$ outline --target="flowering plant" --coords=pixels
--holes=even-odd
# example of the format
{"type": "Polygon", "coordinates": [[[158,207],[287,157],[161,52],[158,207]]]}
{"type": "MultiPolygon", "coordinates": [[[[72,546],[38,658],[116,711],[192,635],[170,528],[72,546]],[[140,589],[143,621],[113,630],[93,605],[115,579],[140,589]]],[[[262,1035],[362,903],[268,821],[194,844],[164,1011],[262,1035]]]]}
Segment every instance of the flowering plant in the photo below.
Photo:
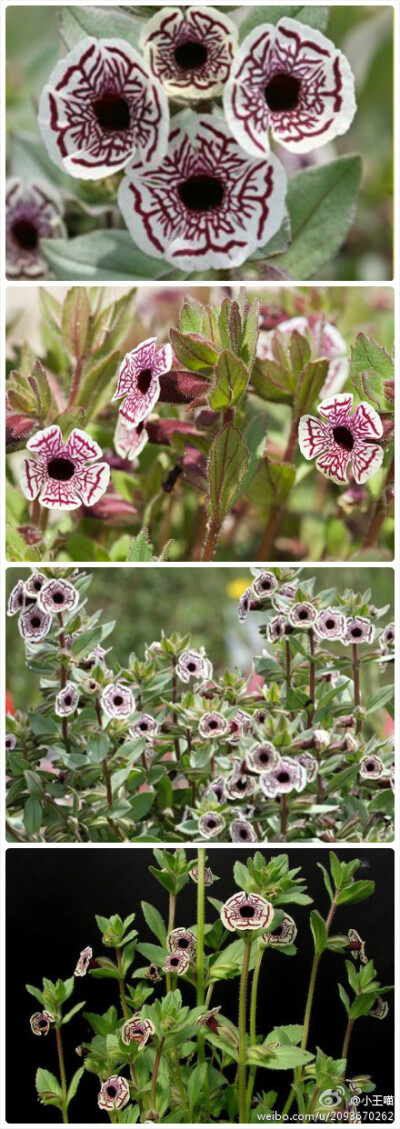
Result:
{"type": "MultiPolygon", "coordinates": [[[[72,287],[62,303],[43,290],[40,295],[43,347],[39,358],[26,346],[19,348],[7,382],[7,450],[9,454],[7,549],[10,560],[148,560],[166,553],[182,559],[272,559],[279,556],[341,559],[359,552],[388,556],[392,551],[394,483],[394,373],[392,356],[372,338],[353,328],[348,345],[334,322],[355,298],[326,292],[277,292],[208,291],[205,301],[179,290],[129,292],[110,304],[102,290],[72,287]]],[[[356,323],[375,315],[369,300],[357,310],[356,323]]]]}
{"type": "MultiPolygon", "coordinates": [[[[260,852],[233,864],[234,893],[229,879],[226,902],[206,894],[218,880],[214,872],[222,853],[210,852],[209,867],[202,847],[195,862],[182,850],[154,850],[155,864],[148,869],[168,897],[166,912],[143,900],[141,908],[145,923],[156,942],[143,941],[136,907],[127,917],[95,915],[102,946],[95,931],[78,958],[74,972],[65,980],[43,979],[43,987],[26,986],[42,1010],[30,1017],[33,1034],[56,1036],[60,1077],[39,1066],[35,1078],[40,1104],[55,1106],[66,1123],[70,1103],[86,1089],[88,1073],[98,1079],[97,1107],[108,1112],[111,1122],[255,1122],[279,1107],[285,1115],[295,1106],[310,1121],[318,1121],[333,1094],[335,1109],[348,1117],[362,1096],[375,1090],[368,1072],[351,1076],[351,1052],[361,1020],[384,1019],[389,1009],[385,998],[391,989],[380,984],[373,960],[367,955],[373,936],[364,941],[357,932],[357,904],[374,895],[375,881],[357,878],[360,862],[346,853],[345,862],[330,852],[328,870],[318,861],[328,896],[328,912],[313,907],[302,872],[285,853],[266,857],[260,852]],[[104,1012],[84,1011],[87,1034],[75,1049],[83,1063],[68,1082],[62,1040],[65,1027],[86,1007],[81,999],[65,1014],[64,1005],[86,975],[95,980],[114,980],[117,999],[104,1012]],[[282,956],[304,959],[311,930],[313,956],[308,993],[301,986],[289,1005],[290,1024],[282,1024],[271,1008],[259,1007],[266,970],[278,975],[282,956]],[[336,1046],[331,1025],[327,1047],[314,1047],[310,1037],[310,1019],[317,1023],[330,989],[326,986],[320,1003],[318,974],[321,961],[339,977],[338,990],[344,1010],[341,1057],[330,1057],[336,1046]],[[227,981],[239,981],[238,1023],[222,985],[227,981]],[[179,897],[192,881],[197,885],[197,920],[187,927],[190,891],[179,897]],[[293,1081],[282,1090],[282,1072],[293,1072],[293,1081]],[[264,1070],[278,1089],[263,1088],[264,1070]],[[185,925],[176,927],[184,912],[185,925]],[[342,930],[333,934],[333,924],[342,930]]],[[[378,954],[380,933],[374,933],[378,954]]],[[[314,856],[309,871],[316,869],[314,856]]]]}
{"type": "Polygon", "coordinates": [[[103,621],[100,609],[90,612],[86,600],[91,578],[82,571],[43,569],[16,583],[10,592],[8,612],[17,617],[29,670],[40,679],[41,702],[27,714],[20,711],[7,718],[8,835],[20,841],[114,841],[217,840],[234,842],[349,839],[383,841],[392,838],[394,755],[389,722],[393,707],[394,624],[379,625],[391,609],[374,607],[370,593],[332,588],[315,594],[314,579],[303,579],[301,571],[281,568],[257,573],[239,602],[239,621],[249,613],[262,615],[260,631],[267,644],[248,675],[229,669],[217,676],[205,651],[177,633],[146,645],[142,658],[132,652],[125,667],[113,662],[107,641],[115,624],[103,621]],[[374,691],[367,693],[366,680],[372,663],[374,691]]]}
{"type": "MultiPolygon", "coordinates": [[[[237,277],[238,267],[249,278],[316,278],[326,262],[335,258],[352,228],[362,174],[362,158],[339,143],[357,120],[355,81],[349,61],[329,36],[330,8],[310,5],[304,11],[305,22],[289,16],[287,6],[216,8],[197,5],[106,8],[86,6],[58,10],[59,56],[56,28],[52,30],[45,67],[39,69],[37,121],[29,120],[30,132],[18,130],[9,150],[10,202],[7,229],[8,270],[10,277],[48,277],[102,280],[194,277],[201,268],[215,276],[237,277]],[[44,194],[49,222],[39,225],[35,198],[44,194]],[[12,192],[17,192],[19,205],[16,211],[12,192]]],[[[366,143],[361,129],[354,143],[366,143]]]]}

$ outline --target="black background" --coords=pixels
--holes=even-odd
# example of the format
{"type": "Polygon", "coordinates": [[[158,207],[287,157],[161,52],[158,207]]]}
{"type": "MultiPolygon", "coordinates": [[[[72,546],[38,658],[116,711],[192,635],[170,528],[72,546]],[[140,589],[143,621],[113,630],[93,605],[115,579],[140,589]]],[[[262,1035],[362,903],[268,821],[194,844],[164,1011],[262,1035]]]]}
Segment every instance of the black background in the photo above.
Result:
{"type": "MultiPolygon", "coordinates": [[[[38,1039],[30,1031],[29,1016],[41,1006],[24,989],[25,982],[41,987],[42,977],[67,979],[72,973],[80,950],[91,944],[95,955],[103,953],[94,914],[126,916],[135,910],[140,940],[157,942],[146,926],[140,907],[141,899],[154,903],[166,919],[168,895],[147,869],[154,861],[151,848],[53,848],[7,849],[7,971],[8,1121],[44,1124],[59,1120],[58,1110],[38,1105],[33,1082],[38,1065],[59,1074],[53,1035],[38,1039]]],[[[363,903],[338,909],[332,932],[346,932],[350,926],[356,928],[367,943],[367,953],[374,961],[381,984],[393,984],[394,912],[393,902],[394,856],[391,849],[360,847],[335,851],[340,859],[361,858],[361,869],[356,877],[376,880],[374,897],[363,903]]],[[[297,956],[291,959],[271,950],[264,956],[259,989],[258,1030],[265,1035],[277,1024],[302,1023],[313,950],[308,921],[310,907],[288,906],[298,925],[297,956]]],[[[389,1016],[383,1021],[361,1017],[353,1031],[348,1074],[371,1073],[379,1095],[393,1094],[393,999],[389,994],[389,1016]]],[[[327,952],[321,960],[308,1049],[318,1045],[327,1053],[340,1058],[346,1019],[337,988],[338,980],[347,987],[342,955],[327,952]]],[[[300,866],[316,906],[325,917],[329,903],[317,861],[327,865],[327,849],[289,849],[290,866],[300,866]]],[[[212,887],[211,895],[223,901],[237,891],[231,874],[236,857],[245,861],[251,851],[235,847],[208,850],[208,861],[220,879],[212,887]]],[[[108,1115],[97,1108],[98,1078],[86,1073],[69,1111],[72,1123],[108,1122],[108,1115]]],[[[78,982],[68,1008],[81,999],[87,1000],[87,1010],[103,1013],[112,1002],[118,1003],[116,981],[86,978],[78,982]]],[[[80,1013],[62,1030],[68,1079],[81,1063],[74,1047],[90,1037],[90,1030],[80,1013]]],[[[223,1013],[237,1023],[238,979],[220,983],[214,990],[212,1005],[221,1004],[223,1013]]],[[[259,1071],[256,1089],[278,1089],[278,1110],[288,1093],[292,1072],[259,1071]]],[[[190,927],[196,921],[196,887],[191,881],[178,898],[176,924],[190,927]]],[[[193,989],[181,981],[184,1001],[195,1005],[193,989]]],[[[265,859],[282,852],[263,847],[265,859]]],[[[216,911],[209,905],[208,921],[215,921],[216,911]]],[[[162,982],[155,989],[162,995],[162,982]]],[[[187,856],[195,858],[194,849],[187,856]]]]}

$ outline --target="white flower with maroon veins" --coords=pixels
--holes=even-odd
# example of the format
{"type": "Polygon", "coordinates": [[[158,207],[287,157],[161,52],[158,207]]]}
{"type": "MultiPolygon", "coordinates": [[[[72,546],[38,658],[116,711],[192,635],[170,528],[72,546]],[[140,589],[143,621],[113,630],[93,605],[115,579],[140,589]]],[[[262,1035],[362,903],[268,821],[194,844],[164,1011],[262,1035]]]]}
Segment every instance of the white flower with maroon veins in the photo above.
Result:
{"type": "Polygon", "coordinates": [[[244,40],[235,58],[224,94],[224,107],[227,120],[237,141],[249,152],[257,156],[270,152],[270,133],[274,140],[292,152],[305,153],[321,146],[347,131],[356,113],[353,74],[346,58],[333,43],[318,31],[289,18],[284,18],[275,26],[267,24],[256,27],[244,40]]]}
{"type": "Polygon", "coordinates": [[[168,102],[161,86],[148,72],[136,50],[128,42],[119,39],[101,40],[85,36],[55,67],[40,97],[38,121],[43,140],[52,160],[66,172],[81,179],[97,179],[106,177],[121,170],[137,156],[150,166],[165,155],[169,124],[168,102]]]}
{"type": "Polygon", "coordinates": [[[307,781],[307,774],[306,770],[299,759],[295,760],[288,757],[283,757],[275,769],[260,776],[260,787],[265,796],[269,798],[274,798],[279,795],[287,794],[294,790],[300,792],[305,788],[307,781]]]}
{"type": "Polygon", "coordinates": [[[55,708],[56,715],[62,717],[74,713],[77,708],[79,701],[79,692],[77,687],[71,682],[67,681],[66,685],[56,697],[55,708]]]}
{"type": "Polygon", "coordinates": [[[230,837],[233,842],[257,842],[257,835],[251,823],[245,819],[236,819],[230,824],[229,829],[230,837]]]}
{"type": "Polygon", "coordinates": [[[69,581],[53,579],[45,582],[38,596],[38,605],[43,610],[54,614],[65,611],[70,612],[77,608],[79,601],[79,592],[69,581]]]}
{"type": "Polygon", "coordinates": [[[380,637],[379,642],[380,648],[384,651],[393,648],[395,644],[395,624],[390,622],[385,628],[380,637]]]}
{"type": "Polygon", "coordinates": [[[366,943],[360,936],[356,930],[351,928],[349,929],[347,934],[349,943],[344,951],[350,951],[352,957],[355,961],[360,960],[361,963],[366,964],[369,962],[366,953],[366,943]]]}
{"type": "Polygon", "coordinates": [[[225,820],[223,816],[215,812],[207,812],[199,818],[198,829],[199,833],[205,838],[209,839],[217,837],[225,827],[225,820]]]}
{"type": "Polygon", "coordinates": [[[343,639],[346,633],[346,617],[342,612],[331,608],[327,608],[317,614],[313,627],[315,632],[319,637],[332,640],[343,639]]]}
{"type": "Polygon", "coordinates": [[[316,465],[323,475],[340,485],[348,483],[347,468],[349,463],[356,482],[360,485],[379,471],[384,455],[383,448],[376,441],[383,435],[383,425],[380,417],[373,407],[363,400],[351,416],[353,395],[349,393],[342,393],[322,401],[317,408],[325,423],[310,415],[302,416],[299,423],[299,446],[302,453],[307,460],[317,457],[316,465]]]}
{"type": "Polygon", "coordinates": [[[163,966],[163,971],[168,972],[176,973],[179,975],[183,975],[188,971],[190,964],[189,954],[183,951],[175,951],[168,956],[163,966]]]}
{"type": "Polygon", "coordinates": [[[36,606],[27,609],[19,616],[18,626],[20,633],[25,640],[31,643],[37,643],[48,634],[51,629],[52,623],[52,616],[46,613],[40,608],[36,606]]]}
{"type": "Polygon", "coordinates": [[[243,772],[233,772],[226,780],[226,794],[228,798],[233,800],[251,796],[254,791],[254,780],[243,772]]]}
{"type": "Polygon", "coordinates": [[[206,788],[204,792],[204,797],[213,800],[217,798],[218,804],[222,804],[226,797],[226,785],[224,776],[220,776],[212,781],[206,788]]]}
{"type": "Polygon", "coordinates": [[[384,764],[380,757],[375,755],[368,755],[361,760],[359,767],[360,778],[369,779],[375,780],[380,778],[384,772],[384,764]]]}
{"type": "Polygon", "coordinates": [[[87,506],[93,506],[104,494],[110,478],[110,467],[105,462],[92,465],[102,454],[101,448],[87,433],[75,427],[65,444],[60,429],[57,425],[52,425],[38,432],[28,441],[27,448],[35,455],[23,458],[20,468],[20,485],[25,496],[31,501],[38,497],[41,505],[49,509],[72,510],[76,509],[83,503],[87,506]]]}
{"type": "Polygon", "coordinates": [[[279,324],[274,331],[260,331],[257,347],[257,356],[261,359],[274,359],[273,345],[275,340],[283,339],[283,343],[287,346],[290,338],[295,331],[302,336],[311,336],[314,358],[325,358],[329,363],[327,377],[321,390],[323,398],[341,391],[349,374],[349,362],[347,358],[347,345],[335,326],[325,321],[323,315],[312,315],[307,318],[302,316],[292,318],[279,324]]]}
{"type": "Polygon", "coordinates": [[[86,975],[90,961],[92,960],[93,954],[92,948],[88,945],[80,954],[73,975],[76,977],[82,977],[86,975]]]}
{"type": "Polygon", "coordinates": [[[105,713],[112,718],[127,718],[134,712],[135,706],[135,702],[130,689],[116,682],[110,684],[104,688],[101,699],[101,705],[105,713]]]}
{"type": "Polygon", "coordinates": [[[174,117],[169,138],[167,155],[156,170],[148,170],[144,163],[137,162],[127,170],[119,191],[119,205],[130,233],[141,250],[154,257],[164,259],[178,269],[188,272],[211,268],[228,268],[241,265],[256,248],[264,246],[280,228],[285,212],[286,175],[282,166],[275,156],[257,161],[249,157],[235,142],[225,121],[218,116],[200,115],[188,120],[185,113],[174,117]]]}
{"type": "Polygon", "coordinates": [[[169,952],[173,953],[177,951],[184,952],[192,959],[195,957],[197,949],[197,943],[195,935],[191,930],[180,927],[177,927],[170,932],[167,937],[167,947],[169,952]]]}
{"type": "Polygon", "coordinates": [[[26,593],[25,586],[22,580],[19,580],[10,592],[7,609],[7,616],[13,616],[19,613],[24,609],[26,602],[26,593]]]}
{"type": "Polygon", "coordinates": [[[121,1109],[129,1102],[130,1093],[128,1081],[122,1076],[112,1075],[102,1085],[98,1097],[98,1107],[106,1110],[121,1109]]]}
{"type": "Polygon", "coordinates": [[[112,398],[113,401],[124,398],[123,402],[119,409],[120,415],[131,427],[136,428],[148,416],[158,399],[160,392],[160,376],[170,371],[173,357],[171,345],[167,344],[157,350],[155,348],[156,338],[152,337],[143,342],[125,356],[120,369],[117,389],[112,398]]]}
{"type": "Polygon", "coordinates": [[[303,602],[299,602],[293,605],[289,612],[289,621],[292,627],[295,627],[299,629],[307,630],[313,626],[316,618],[316,610],[311,603],[305,601],[303,602]]]}
{"type": "Polygon", "coordinates": [[[211,7],[170,8],[162,6],[159,11],[146,25],[141,37],[140,44],[151,71],[160,81],[169,97],[190,100],[200,100],[220,95],[229,75],[231,63],[237,44],[237,29],[227,16],[211,7]]]}
{"type": "Polygon", "coordinates": [[[377,996],[372,1008],[370,1010],[368,1014],[372,1017],[382,1020],[388,1016],[389,1007],[387,1001],[384,1001],[381,996],[377,996]]]}
{"type": "Polygon", "coordinates": [[[25,583],[24,587],[26,595],[33,598],[37,598],[43,586],[47,581],[47,577],[42,573],[35,570],[25,583]]]}
{"type": "Polygon", "coordinates": [[[259,894],[239,892],[229,899],[221,908],[221,919],[225,927],[230,931],[252,929],[250,930],[265,929],[272,920],[274,913],[273,905],[259,894]]]}
{"type": "Polygon", "coordinates": [[[345,645],[351,644],[356,645],[364,643],[372,643],[374,639],[375,631],[374,625],[370,620],[365,617],[358,616],[348,617],[346,624],[346,633],[342,640],[345,645]]]}
{"type": "MultiPolygon", "coordinates": [[[[204,882],[205,886],[212,885],[214,880],[211,868],[206,866],[204,876],[204,882]]],[[[188,871],[189,875],[196,884],[198,883],[199,872],[198,865],[196,864],[188,871]]]]}
{"type": "Polygon", "coordinates": [[[318,770],[318,765],[317,761],[314,757],[309,754],[305,752],[300,755],[298,759],[301,765],[305,768],[307,776],[307,782],[312,783],[316,778],[318,770]]]}
{"type": "Polygon", "coordinates": [[[251,749],[246,754],[246,764],[251,771],[258,773],[264,773],[276,768],[280,762],[281,758],[277,749],[269,742],[253,745],[251,749]]]}
{"type": "Polygon", "coordinates": [[[238,605],[238,618],[240,622],[244,622],[246,620],[250,607],[252,596],[253,594],[251,586],[241,595],[238,605]]]}
{"type": "Polygon", "coordinates": [[[271,596],[278,586],[278,581],[274,574],[270,572],[263,572],[254,579],[252,588],[254,593],[258,600],[262,600],[271,596]]]}
{"type": "Polygon", "coordinates": [[[147,714],[142,714],[129,729],[129,734],[133,737],[152,738],[158,733],[158,723],[155,718],[147,714]]]}
{"type": "Polygon", "coordinates": [[[148,1040],[154,1033],[155,1029],[153,1023],[148,1019],[142,1019],[139,1013],[133,1016],[125,1022],[122,1028],[121,1037],[123,1044],[128,1045],[133,1042],[138,1043],[138,1049],[141,1050],[146,1044],[148,1040]]]}
{"type": "Polygon", "coordinates": [[[216,739],[227,734],[228,730],[228,724],[223,715],[217,712],[210,713],[205,713],[201,718],[199,724],[199,734],[204,738],[216,739]]]}
{"type": "Polygon", "coordinates": [[[32,1032],[37,1036],[47,1035],[51,1025],[55,1023],[55,1020],[51,1013],[46,1010],[41,1011],[33,1014],[30,1019],[30,1024],[32,1032]]]}
{"type": "Polygon", "coordinates": [[[292,944],[297,936],[297,928],[294,920],[290,915],[285,913],[279,925],[273,932],[269,932],[262,936],[262,940],[263,942],[273,946],[284,946],[292,944]]]}
{"type": "Polygon", "coordinates": [[[7,751],[11,751],[15,748],[16,744],[16,736],[10,732],[5,734],[5,747],[7,751]]]}
{"type": "Polygon", "coordinates": [[[199,678],[203,681],[211,679],[213,674],[213,668],[211,663],[203,651],[186,650],[181,652],[177,663],[176,672],[182,682],[187,683],[194,677],[199,678]]]}
{"type": "Polygon", "coordinates": [[[39,278],[49,274],[49,268],[40,248],[40,240],[61,237],[65,234],[59,202],[45,186],[38,183],[25,186],[17,178],[7,182],[6,193],[6,274],[8,278],[39,278]]]}
{"type": "Polygon", "coordinates": [[[142,420],[137,427],[133,427],[118,414],[117,422],[114,434],[114,449],[121,458],[133,461],[137,458],[147,444],[149,436],[145,424],[146,421],[142,420]]]}
{"type": "Polygon", "coordinates": [[[285,636],[288,625],[287,617],[283,615],[277,615],[270,620],[267,625],[267,638],[269,642],[273,644],[281,640],[285,636]]]}

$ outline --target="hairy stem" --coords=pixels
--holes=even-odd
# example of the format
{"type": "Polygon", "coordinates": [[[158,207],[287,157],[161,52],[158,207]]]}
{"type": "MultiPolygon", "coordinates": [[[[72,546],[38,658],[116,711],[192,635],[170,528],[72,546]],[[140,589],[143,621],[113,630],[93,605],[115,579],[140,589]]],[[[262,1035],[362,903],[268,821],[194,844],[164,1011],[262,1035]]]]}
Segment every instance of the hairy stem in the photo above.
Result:
{"type": "Polygon", "coordinates": [[[83,363],[83,357],[78,357],[75,368],[74,376],[72,382],[69,400],[67,406],[69,408],[74,405],[79,389],[80,381],[82,373],[83,363]]]}
{"type": "MultiPolygon", "coordinates": [[[[61,727],[63,740],[67,754],[70,755],[70,743],[67,717],[63,716],[61,720],[61,727]]],[[[60,650],[65,650],[66,644],[66,639],[64,629],[63,615],[60,611],[57,615],[60,628],[59,638],[60,650]]],[[[67,681],[67,668],[62,660],[60,663],[60,683],[61,689],[65,688],[67,681]]]]}
{"type": "Polygon", "coordinates": [[[286,463],[292,463],[296,449],[298,440],[298,435],[299,421],[296,416],[292,422],[288,441],[283,460],[286,463]]]}
{"type": "Polygon", "coordinates": [[[156,1102],[157,1080],[159,1068],[160,1064],[165,1041],[165,1037],[163,1037],[160,1042],[157,1052],[153,1070],[151,1085],[151,1106],[154,1111],[156,1111],[156,1102]]]}
{"type": "MultiPolygon", "coordinates": [[[[359,655],[358,645],[353,643],[352,648],[353,670],[354,696],[354,707],[356,711],[361,705],[360,673],[359,655]]],[[[356,723],[356,734],[360,733],[362,725],[361,719],[359,718],[356,723]]]]}
{"type": "Polygon", "coordinates": [[[207,562],[213,559],[216,549],[220,533],[222,526],[222,522],[215,520],[210,522],[208,528],[200,559],[207,562]]]}
{"type": "Polygon", "coordinates": [[[289,695],[291,687],[291,654],[290,643],[288,639],[285,639],[285,671],[286,693],[286,705],[288,708],[288,703],[289,695]]]}
{"type": "Polygon", "coordinates": [[[116,947],[116,954],[119,977],[119,986],[121,1005],[122,1011],[125,1019],[129,1019],[130,1017],[126,999],[124,974],[123,970],[121,949],[116,947]]]}
{"type": "Polygon", "coordinates": [[[282,837],[286,837],[287,833],[288,815],[288,803],[286,794],[281,794],[280,801],[280,832],[282,837]]]}
{"type": "Polygon", "coordinates": [[[388,469],[387,476],[379,498],[375,504],[370,524],[366,533],[363,545],[364,549],[374,547],[378,540],[383,523],[388,513],[393,500],[393,492],[395,473],[394,455],[388,469]]]}
{"type": "MultiPolygon", "coordinates": [[[[174,704],[177,699],[178,689],[177,685],[176,664],[177,666],[175,655],[172,660],[172,699],[174,704]]],[[[176,759],[178,764],[180,761],[180,746],[178,738],[174,738],[174,746],[176,759]]],[[[178,721],[177,713],[173,711],[172,716],[173,724],[176,725],[178,721]]]]}
{"type": "MultiPolygon", "coordinates": [[[[197,1006],[204,1006],[204,927],[205,905],[205,848],[199,848],[197,854],[198,875],[197,890],[197,947],[196,954],[197,996],[197,1006]]],[[[204,1031],[199,1027],[198,1036],[198,1058],[200,1063],[204,1062],[204,1031]]]]}
{"type": "MultiPolygon", "coordinates": [[[[256,1019],[258,990],[259,978],[263,956],[265,951],[264,948],[259,947],[252,980],[250,1004],[250,1047],[256,1046],[256,1019]]],[[[247,1121],[250,1121],[250,1115],[251,1103],[257,1068],[255,1065],[250,1065],[249,1076],[247,1088],[247,1121]]]]}
{"type": "MultiPolygon", "coordinates": [[[[167,932],[168,936],[171,933],[174,927],[176,906],[176,895],[169,893],[169,910],[167,932]]],[[[171,973],[167,971],[166,976],[166,981],[167,991],[170,992],[172,987],[172,982],[171,973]]]]}
{"type": "Polygon", "coordinates": [[[55,1029],[57,1048],[59,1067],[62,1096],[62,1117],[63,1123],[68,1123],[67,1104],[67,1085],[64,1060],[61,1031],[59,1025],[55,1029]]]}
{"type": "Polygon", "coordinates": [[[185,1121],[186,1122],[190,1123],[190,1114],[188,1102],[182,1078],[179,1057],[178,1049],[176,1046],[173,1050],[173,1056],[175,1068],[176,1079],[182,1103],[182,1107],[186,1114],[185,1121]]]}
{"type": "Polygon", "coordinates": [[[309,633],[309,689],[310,703],[308,711],[308,726],[311,727],[313,721],[315,710],[315,696],[316,690],[315,667],[315,641],[312,628],[309,633]]]}
{"type": "Polygon", "coordinates": [[[239,1124],[245,1124],[247,1120],[246,1111],[246,1026],[247,1000],[247,992],[248,978],[252,939],[244,938],[244,953],[240,985],[239,1002],[239,1022],[238,1026],[239,1032],[238,1069],[239,1099],[239,1124]]]}

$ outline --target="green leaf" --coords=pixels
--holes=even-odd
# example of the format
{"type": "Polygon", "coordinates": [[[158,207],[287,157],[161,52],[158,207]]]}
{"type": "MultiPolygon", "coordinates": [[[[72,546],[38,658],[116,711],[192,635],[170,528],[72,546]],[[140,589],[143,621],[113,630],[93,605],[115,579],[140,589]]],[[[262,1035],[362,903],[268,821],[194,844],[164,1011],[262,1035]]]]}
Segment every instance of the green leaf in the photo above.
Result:
{"type": "Polygon", "coordinates": [[[205,306],[204,311],[201,328],[201,333],[203,337],[214,343],[219,351],[222,346],[218,320],[218,316],[219,310],[210,306],[205,306]]]}
{"type": "Polygon", "coordinates": [[[40,831],[42,820],[42,807],[39,801],[31,795],[25,804],[23,816],[25,829],[28,835],[34,835],[40,831]]]}
{"type": "Polygon", "coordinates": [[[212,341],[207,341],[199,334],[185,334],[173,327],[170,331],[170,337],[171,343],[178,361],[190,371],[196,371],[214,366],[218,359],[219,351],[212,341]]]}
{"type": "Polygon", "coordinates": [[[259,322],[260,300],[257,299],[251,303],[249,309],[245,315],[240,344],[240,357],[244,362],[248,369],[252,369],[256,355],[257,344],[259,335],[259,322]]]}
{"type": "Polygon", "coordinates": [[[266,7],[260,6],[251,7],[249,13],[241,23],[239,35],[240,42],[255,28],[263,24],[269,24],[276,25],[282,18],[293,18],[306,25],[324,32],[327,26],[329,10],[326,6],[312,5],[280,5],[276,6],[272,5],[266,7]]]}
{"type": "Polygon", "coordinates": [[[160,942],[160,943],[165,949],[166,943],[167,931],[163,920],[158,910],[150,904],[144,901],[141,904],[143,913],[148,926],[160,942]]]}
{"type": "Polygon", "coordinates": [[[237,885],[243,890],[247,891],[250,876],[247,868],[244,864],[239,861],[236,861],[233,869],[234,879],[237,885]]]}
{"type": "Polygon", "coordinates": [[[184,333],[200,333],[202,329],[204,309],[203,305],[195,299],[187,296],[180,313],[180,330],[184,333]]]}
{"type": "Polygon", "coordinates": [[[81,632],[77,638],[73,640],[71,647],[71,653],[74,659],[79,659],[88,654],[101,642],[102,636],[102,632],[101,627],[93,627],[81,632]]]}
{"type": "Polygon", "coordinates": [[[78,7],[62,6],[59,10],[59,32],[62,40],[68,48],[72,48],[86,36],[93,36],[97,38],[119,38],[128,42],[137,50],[140,27],[140,21],[132,16],[130,12],[120,8],[80,6],[78,7]]]}
{"type": "Polygon", "coordinates": [[[110,744],[109,740],[106,734],[96,734],[89,737],[87,743],[87,751],[89,759],[92,763],[97,764],[101,763],[107,755],[109,750],[110,744]]]}
{"type": "Polygon", "coordinates": [[[350,1000],[348,995],[342,985],[338,983],[338,987],[340,998],[346,1011],[348,1017],[350,1013],[350,1000]]]}
{"type": "Polygon", "coordinates": [[[165,949],[150,943],[140,943],[137,947],[138,952],[147,959],[149,963],[155,963],[160,968],[164,965],[167,957],[165,949]]]}
{"type": "Polygon", "coordinates": [[[375,886],[375,882],[370,880],[362,880],[354,882],[349,886],[342,889],[338,895],[336,900],[338,905],[347,904],[354,904],[365,900],[371,896],[374,892],[375,886]]]}
{"type": "Polygon", "coordinates": [[[86,1000],[76,1004],[69,1012],[65,1014],[62,1019],[61,1026],[62,1026],[69,1022],[73,1017],[76,1014],[85,1006],[86,1000]]]}
{"type": "Polygon", "coordinates": [[[61,1109],[62,1097],[62,1093],[60,1084],[57,1078],[49,1071],[39,1067],[36,1073],[35,1083],[41,1104],[46,1105],[54,1105],[61,1109]]]}
{"type": "Polygon", "coordinates": [[[191,1070],[187,1089],[190,1114],[192,1115],[195,1107],[201,1097],[207,1073],[207,1063],[201,1063],[191,1070]]]}
{"type": "Polygon", "coordinates": [[[299,376],[297,380],[294,401],[294,407],[297,418],[310,411],[324,384],[328,373],[328,361],[326,359],[309,362],[299,376]]]}
{"type": "Polygon", "coordinates": [[[82,358],[85,351],[89,327],[90,308],[87,293],[85,287],[75,286],[69,290],[63,304],[61,325],[63,338],[69,353],[76,359],[82,358]]]}
{"type": "Polygon", "coordinates": [[[115,378],[120,358],[120,352],[117,348],[107,358],[103,359],[89,368],[81,383],[77,400],[77,404],[91,410],[87,415],[87,420],[93,418],[105,396],[107,388],[111,381],[115,378]]]}
{"type": "Polygon", "coordinates": [[[77,1070],[73,1076],[68,1089],[67,1096],[67,1107],[73,1098],[76,1094],[78,1087],[80,1081],[83,1075],[85,1070],[84,1065],[77,1070]]]}
{"type": "Polygon", "coordinates": [[[249,377],[249,373],[243,361],[236,357],[229,350],[224,350],[219,357],[215,370],[216,380],[208,398],[209,406],[215,411],[234,406],[240,399],[246,389],[249,377]]]}
{"type": "Polygon", "coordinates": [[[361,993],[353,1002],[350,1009],[350,1017],[354,1020],[364,1015],[368,1014],[371,1009],[372,1008],[378,993],[376,992],[361,993]]]}
{"type": "Polygon", "coordinates": [[[37,398],[40,418],[43,422],[48,414],[52,405],[52,397],[48,379],[47,373],[40,360],[36,360],[28,380],[31,386],[35,389],[37,398]]]}
{"type": "Polygon", "coordinates": [[[272,462],[264,457],[247,493],[251,501],[265,508],[269,508],[273,505],[281,506],[286,499],[294,483],[296,471],[294,467],[287,463],[272,462]]]}
{"type": "Polygon", "coordinates": [[[153,556],[153,547],[149,539],[149,531],[145,526],[132,540],[128,560],[141,563],[151,561],[153,556]]]}
{"type": "Polygon", "coordinates": [[[310,914],[310,926],[313,937],[315,953],[320,954],[324,951],[327,941],[327,930],[325,922],[317,910],[313,909],[310,914]]]}
{"type": "Polygon", "coordinates": [[[56,277],[61,280],[77,280],[89,282],[100,282],[105,280],[111,282],[134,281],[138,279],[155,279],[163,276],[167,268],[164,262],[149,257],[143,253],[134,245],[128,232],[116,230],[104,231],[99,230],[89,234],[78,236],[71,239],[52,239],[41,241],[41,248],[56,277]]]}
{"type": "Polygon", "coordinates": [[[32,996],[43,1006],[44,1006],[43,994],[41,990],[29,984],[26,984],[25,987],[28,993],[32,996]]]}
{"type": "Polygon", "coordinates": [[[292,243],[288,251],[276,260],[282,268],[295,278],[307,279],[313,277],[326,262],[339,251],[354,220],[356,202],[361,180],[361,159],[356,156],[343,156],[326,165],[306,169],[289,177],[287,201],[292,231],[292,243]]]}
{"type": "Polygon", "coordinates": [[[130,815],[133,820],[138,821],[144,818],[150,810],[153,804],[155,796],[154,791],[150,791],[141,793],[135,796],[130,803],[130,815]]]}
{"type": "Polygon", "coordinates": [[[249,452],[246,444],[239,430],[234,425],[228,424],[215,438],[211,448],[208,471],[209,485],[209,512],[211,521],[221,523],[231,507],[238,488],[246,473],[249,462],[249,452]]]}
{"type": "Polygon", "coordinates": [[[282,365],[275,361],[271,360],[264,360],[256,359],[251,376],[251,389],[263,400],[272,402],[281,403],[292,404],[295,387],[295,381],[291,372],[282,365]]]}

